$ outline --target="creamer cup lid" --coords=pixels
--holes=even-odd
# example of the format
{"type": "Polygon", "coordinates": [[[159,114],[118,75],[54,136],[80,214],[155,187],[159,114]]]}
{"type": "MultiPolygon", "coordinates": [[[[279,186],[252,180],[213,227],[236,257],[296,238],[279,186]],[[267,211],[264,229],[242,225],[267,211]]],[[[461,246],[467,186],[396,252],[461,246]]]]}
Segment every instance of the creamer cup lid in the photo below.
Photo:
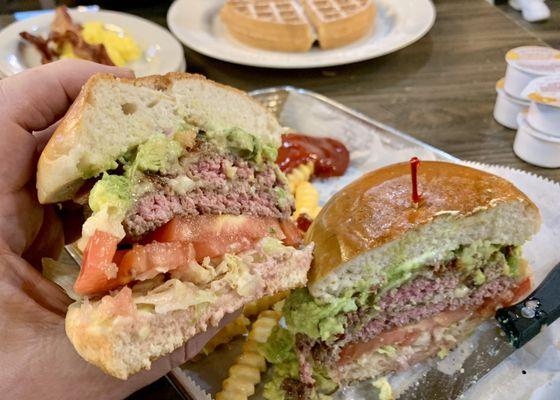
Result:
{"type": "Polygon", "coordinates": [[[523,71],[529,72],[536,75],[544,75],[560,74],[560,51],[552,48],[541,46],[524,46],[509,50],[506,55],[506,62],[511,66],[523,71]]]}
{"type": "Polygon", "coordinates": [[[505,80],[506,79],[502,78],[498,80],[496,84],[496,90],[503,90],[505,85],[505,80]]]}
{"type": "Polygon", "coordinates": [[[521,95],[537,103],[544,104],[560,108],[560,75],[556,75],[554,76],[550,76],[538,78],[530,82],[528,86],[524,90],[521,95]]]}
{"type": "Polygon", "coordinates": [[[497,81],[495,89],[498,94],[506,97],[510,102],[514,102],[520,104],[521,104],[527,107],[530,105],[530,101],[528,99],[524,98],[520,98],[509,94],[505,89],[505,78],[501,78],[501,79],[497,81]]]}

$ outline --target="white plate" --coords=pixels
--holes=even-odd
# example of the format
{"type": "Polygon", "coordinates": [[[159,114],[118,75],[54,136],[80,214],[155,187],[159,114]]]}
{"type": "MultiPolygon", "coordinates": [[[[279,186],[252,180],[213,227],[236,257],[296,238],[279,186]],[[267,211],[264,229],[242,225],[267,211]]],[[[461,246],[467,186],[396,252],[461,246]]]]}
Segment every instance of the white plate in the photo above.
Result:
{"type": "MultiPolygon", "coordinates": [[[[161,74],[185,69],[183,49],[180,43],[165,29],[154,23],[132,15],[118,12],[101,10],[94,12],[82,10],[69,10],[73,19],[80,23],[95,20],[120,27],[133,37],[143,51],[142,58],[127,66],[133,69],[138,77],[152,74],[161,74]]],[[[7,75],[12,75],[40,64],[40,54],[35,48],[19,37],[19,32],[26,31],[36,35],[47,36],[53,17],[53,13],[48,13],[13,23],[0,32],[0,73],[7,75]]]]}
{"type": "Polygon", "coordinates": [[[268,51],[246,46],[230,36],[219,18],[219,11],[225,0],[176,0],[169,9],[167,19],[170,30],[187,46],[207,56],[239,64],[275,68],[309,68],[341,65],[373,58],[396,51],[416,41],[429,31],[435,20],[436,12],[431,0],[375,0],[378,10],[373,31],[361,40],[340,48],[329,50],[322,50],[315,46],[311,51],[304,53],[291,53],[268,51]]]}

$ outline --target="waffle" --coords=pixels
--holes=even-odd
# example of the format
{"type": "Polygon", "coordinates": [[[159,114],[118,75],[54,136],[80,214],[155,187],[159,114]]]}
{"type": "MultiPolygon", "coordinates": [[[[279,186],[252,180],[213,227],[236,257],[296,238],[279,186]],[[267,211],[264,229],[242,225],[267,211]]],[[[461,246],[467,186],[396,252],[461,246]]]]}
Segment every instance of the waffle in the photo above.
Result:
{"type": "Polygon", "coordinates": [[[329,49],[339,47],[353,42],[359,39],[371,30],[375,16],[376,10],[372,0],[303,0],[306,13],[316,30],[320,46],[324,49],[329,49]]]}
{"type": "Polygon", "coordinates": [[[299,2],[294,0],[228,0],[221,11],[221,18],[231,34],[238,40],[248,45],[255,47],[278,51],[304,52],[309,50],[315,40],[310,23],[303,12],[303,8],[299,2]]]}
{"type": "Polygon", "coordinates": [[[240,41],[250,46],[279,51],[308,51],[317,36],[321,48],[328,49],[343,46],[361,38],[371,29],[376,11],[372,0],[228,0],[221,11],[221,18],[231,34],[240,41]]]}

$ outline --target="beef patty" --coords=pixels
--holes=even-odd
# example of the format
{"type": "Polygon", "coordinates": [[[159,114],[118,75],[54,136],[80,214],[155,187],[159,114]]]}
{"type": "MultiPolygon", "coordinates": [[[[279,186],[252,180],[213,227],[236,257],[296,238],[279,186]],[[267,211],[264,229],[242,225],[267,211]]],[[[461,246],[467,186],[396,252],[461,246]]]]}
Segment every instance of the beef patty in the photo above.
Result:
{"type": "Polygon", "coordinates": [[[284,195],[288,190],[285,180],[281,178],[279,169],[273,164],[258,165],[231,154],[219,154],[211,144],[201,144],[195,152],[190,152],[180,160],[179,170],[169,175],[146,175],[138,183],[139,187],[148,182],[150,189],[138,197],[127,214],[123,224],[128,237],[137,239],[165,224],[176,216],[193,216],[207,214],[249,215],[266,217],[287,218],[291,215],[293,208],[293,199],[284,195]],[[181,175],[193,181],[193,188],[182,194],[174,189],[174,180],[181,175]]]}

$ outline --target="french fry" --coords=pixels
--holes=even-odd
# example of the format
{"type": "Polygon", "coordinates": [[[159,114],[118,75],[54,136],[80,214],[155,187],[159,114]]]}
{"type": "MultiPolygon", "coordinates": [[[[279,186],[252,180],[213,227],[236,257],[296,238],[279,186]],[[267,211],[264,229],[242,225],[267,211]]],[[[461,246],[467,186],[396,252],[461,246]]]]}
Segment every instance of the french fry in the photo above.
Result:
{"type": "Polygon", "coordinates": [[[229,370],[229,376],[222,382],[222,390],[216,394],[216,400],[247,400],[255,391],[255,386],[261,381],[261,374],[266,368],[266,363],[264,358],[258,351],[258,345],[267,341],[273,329],[277,324],[281,316],[281,312],[273,310],[265,310],[260,313],[257,319],[254,323],[243,346],[242,354],[237,358],[236,362],[229,370]]]}
{"type": "Polygon", "coordinates": [[[301,182],[297,187],[295,194],[295,211],[293,216],[294,220],[298,218],[300,214],[307,214],[310,218],[315,218],[321,209],[319,205],[319,193],[315,186],[309,182],[301,182]]]}
{"type": "Polygon", "coordinates": [[[243,315],[249,318],[254,317],[258,315],[263,311],[269,309],[275,304],[289,295],[289,291],[284,291],[270,296],[266,296],[253,302],[246,304],[243,309],[243,315]]]}
{"type": "Polygon", "coordinates": [[[300,183],[310,181],[314,171],[314,165],[311,161],[310,163],[300,165],[287,174],[286,178],[287,178],[289,188],[292,194],[295,194],[296,190],[300,183]]]}
{"type": "Polygon", "coordinates": [[[248,333],[248,328],[250,324],[250,320],[243,315],[241,315],[232,321],[223,328],[207,343],[203,349],[203,354],[207,355],[213,352],[220,345],[229,343],[233,339],[238,336],[248,333]]]}

